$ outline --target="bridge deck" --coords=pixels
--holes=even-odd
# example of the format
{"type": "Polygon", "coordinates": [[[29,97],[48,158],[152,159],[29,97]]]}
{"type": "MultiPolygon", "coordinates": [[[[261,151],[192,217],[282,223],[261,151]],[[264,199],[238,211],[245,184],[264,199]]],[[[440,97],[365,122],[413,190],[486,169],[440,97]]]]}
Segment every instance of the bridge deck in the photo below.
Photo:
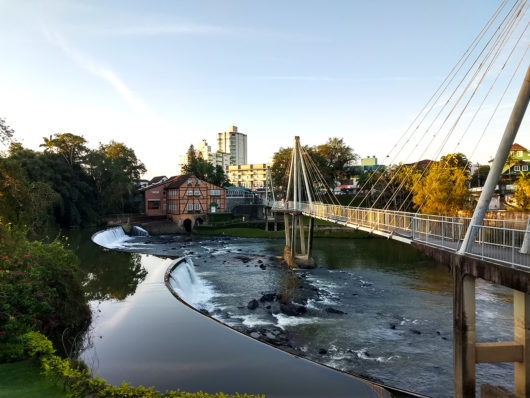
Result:
{"type": "MultiPolygon", "coordinates": [[[[275,202],[267,204],[277,213],[302,214],[400,241],[409,244],[413,242],[437,247],[450,252],[457,252],[461,247],[463,238],[469,225],[470,218],[428,215],[388,210],[350,207],[317,203],[298,202],[296,205],[292,202],[285,203],[275,202]]],[[[484,220],[484,225],[473,227],[477,229],[477,239],[465,250],[465,255],[500,264],[507,266],[530,270],[530,255],[523,253],[530,244],[530,234],[527,230],[527,220],[490,220],[484,220]]]]}

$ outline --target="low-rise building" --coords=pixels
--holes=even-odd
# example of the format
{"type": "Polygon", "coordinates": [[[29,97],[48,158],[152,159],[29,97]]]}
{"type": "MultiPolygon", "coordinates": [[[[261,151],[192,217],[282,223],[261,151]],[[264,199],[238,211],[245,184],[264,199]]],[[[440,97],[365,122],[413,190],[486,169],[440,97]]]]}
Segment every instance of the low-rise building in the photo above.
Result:
{"type": "Polygon", "coordinates": [[[524,147],[514,142],[510,150],[509,157],[506,163],[503,168],[502,174],[509,177],[514,176],[518,176],[522,172],[526,173],[529,171],[530,159],[530,154],[528,150],[524,147]]]}
{"type": "Polygon", "coordinates": [[[378,167],[377,159],[374,154],[374,156],[370,156],[361,159],[361,167],[363,171],[369,171],[376,170],[378,167]]]}
{"type": "Polygon", "coordinates": [[[247,188],[253,191],[255,191],[266,187],[267,173],[267,168],[272,166],[271,164],[263,163],[255,164],[233,165],[229,166],[226,173],[228,179],[233,186],[247,188]]]}
{"type": "Polygon", "coordinates": [[[210,212],[224,212],[226,208],[226,190],[208,182],[198,179],[195,175],[187,174],[173,177],[144,189],[145,199],[145,213],[150,216],[158,216],[165,215],[174,221],[181,221],[187,219],[196,220],[197,216],[204,215],[210,212]]]}

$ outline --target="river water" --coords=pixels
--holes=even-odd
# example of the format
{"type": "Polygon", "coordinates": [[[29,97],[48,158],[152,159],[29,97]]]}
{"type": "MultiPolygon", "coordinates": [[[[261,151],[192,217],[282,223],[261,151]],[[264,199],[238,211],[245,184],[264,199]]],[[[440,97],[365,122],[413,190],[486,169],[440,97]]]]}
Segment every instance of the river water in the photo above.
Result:
{"type": "MultiPolygon", "coordinates": [[[[159,389],[180,387],[192,391],[205,388],[206,379],[209,391],[229,391],[230,386],[214,375],[231,367],[228,360],[220,364],[207,362],[212,350],[224,350],[215,345],[216,338],[226,338],[228,330],[200,314],[183,308],[162,286],[163,275],[171,260],[162,257],[186,257],[187,261],[175,270],[170,281],[173,290],[189,304],[223,323],[252,337],[296,355],[379,383],[438,397],[452,397],[452,279],[446,268],[433,262],[406,245],[383,239],[315,239],[313,255],[318,268],[290,271],[281,263],[282,241],[233,238],[204,239],[179,236],[136,236],[131,238],[106,234],[99,237],[99,243],[120,251],[102,250],[94,244],[86,244],[86,236],[72,239],[87,275],[87,284],[95,317],[83,356],[92,369],[115,384],[125,379],[132,383],[154,385],[159,389]],[[174,341],[187,334],[197,336],[197,344],[174,348],[174,341]],[[283,302],[290,303],[299,313],[292,313],[283,302]],[[175,366],[179,369],[176,387],[175,366]],[[198,368],[203,377],[195,377],[198,368]]],[[[477,341],[506,341],[512,338],[511,291],[478,281],[477,290],[477,341]]],[[[287,391],[288,382],[277,382],[278,391],[270,391],[270,383],[259,380],[282,377],[257,368],[253,377],[233,388],[250,393],[267,392],[269,396],[310,396],[302,391],[287,391]]],[[[486,382],[512,388],[513,364],[488,364],[477,366],[477,383],[486,382]]],[[[237,359],[251,366],[264,361],[270,350],[250,339],[236,340],[225,355],[229,358],[230,352],[249,353],[237,359]]],[[[235,366],[227,374],[236,372],[235,366]]]]}

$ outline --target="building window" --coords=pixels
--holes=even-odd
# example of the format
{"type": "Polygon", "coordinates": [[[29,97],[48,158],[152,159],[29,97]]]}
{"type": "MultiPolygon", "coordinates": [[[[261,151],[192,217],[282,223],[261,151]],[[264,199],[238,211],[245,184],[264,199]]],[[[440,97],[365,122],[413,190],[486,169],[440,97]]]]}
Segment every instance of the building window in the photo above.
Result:
{"type": "Polygon", "coordinates": [[[528,165],[523,165],[521,168],[522,171],[528,171],[528,165]]]}
{"type": "Polygon", "coordinates": [[[152,210],[156,209],[160,209],[160,200],[148,200],[148,209],[152,209],[152,210]]]}
{"type": "Polygon", "coordinates": [[[195,190],[194,193],[195,196],[200,196],[200,190],[195,190]]]}
{"type": "Polygon", "coordinates": [[[517,157],[523,157],[523,151],[517,151],[517,157]]]}
{"type": "Polygon", "coordinates": [[[195,210],[200,210],[200,203],[195,203],[195,210]]]}
{"type": "Polygon", "coordinates": [[[187,210],[189,211],[193,211],[193,203],[188,203],[187,206],[187,210]]]}
{"type": "Polygon", "coordinates": [[[192,185],[192,179],[188,179],[188,183],[187,181],[188,185],[192,185]]]}
{"type": "Polygon", "coordinates": [[[220,190],[218,189],[213,189],[211,190],[210,191],[210,195],[213,196],[220,196],[220,190]]]}
{"type": "Polygon", "coordinates": [[[158,194],[159,192],[159,190],[152,190],[151,193],[154,194],[158,194]]]}
{"type": "Polygon", "coordinates": [[[200,185],[200,181],[198,178],[196,181],[196,185],[200,185]]]}
{"type": "Polygon", "coordinates": [[[188,196],[193,196],[193,190],[188,190],[187,193],[188,196]]]}
{"type": "Polygon", "coordinates": [[[515,172],[519,172],[520,170],[520,166],[514,166],[514,170],[515,172]]]}

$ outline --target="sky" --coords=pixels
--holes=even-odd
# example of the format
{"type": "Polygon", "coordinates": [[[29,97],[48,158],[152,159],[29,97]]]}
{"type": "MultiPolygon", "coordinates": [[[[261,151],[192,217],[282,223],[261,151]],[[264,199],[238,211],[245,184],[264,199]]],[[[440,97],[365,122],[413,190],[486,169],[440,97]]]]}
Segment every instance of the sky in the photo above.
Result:
{"type": "MultiPolygon", "coordinates": [[[[26,147],[38,150],[43,138],[62,131],[84,136],[91,148],[113,140],[129,145],[148,169],[145,178],[178,173],[178,158],[191,145],[205,138],[215,151],[217,133],[235,124],[247,137],[249,163],[267,163],[278,148],[291,146],[297,134],[304,145],[324,144],[329,137],[340,137],[362,157],[375,154],[382,162],[401,136],[502,2],[489,0],[314,1],[246,0],[134,1],[0,0],[0,114],[15,131],[16,139],[26,147]]],[[[511,63],[493,91],[501,93],[520,59],[521,64],[486,134],[481,138],[482,127],[473,127],[463,143],[454,146],[477,162],[486,162],[493,157],[530,60],[527,52],[530,36],[525,32],[515,48],[511,63]]],[[[421,152],[425,144],[419,140],[395,156],[396,161],[412,161],[437,154],[421,152]]],[[[526,116],[516,141],[530,148],[530,124],[526,116]]],[[[491,97],[478,114],[477,121],[485,124],[497,102],[491,97]]],[[[479,105],[478,100],[470,104],[461,124],[465,125],[479,105]]],[[[489,83],[500,66],[493,67],[484,84],[489,83]]],[[[521,27],[527,25],[530,13],[522,15],[521,27]]],[[[517,0],[509,0],[507,8],[517,0]]]]}

